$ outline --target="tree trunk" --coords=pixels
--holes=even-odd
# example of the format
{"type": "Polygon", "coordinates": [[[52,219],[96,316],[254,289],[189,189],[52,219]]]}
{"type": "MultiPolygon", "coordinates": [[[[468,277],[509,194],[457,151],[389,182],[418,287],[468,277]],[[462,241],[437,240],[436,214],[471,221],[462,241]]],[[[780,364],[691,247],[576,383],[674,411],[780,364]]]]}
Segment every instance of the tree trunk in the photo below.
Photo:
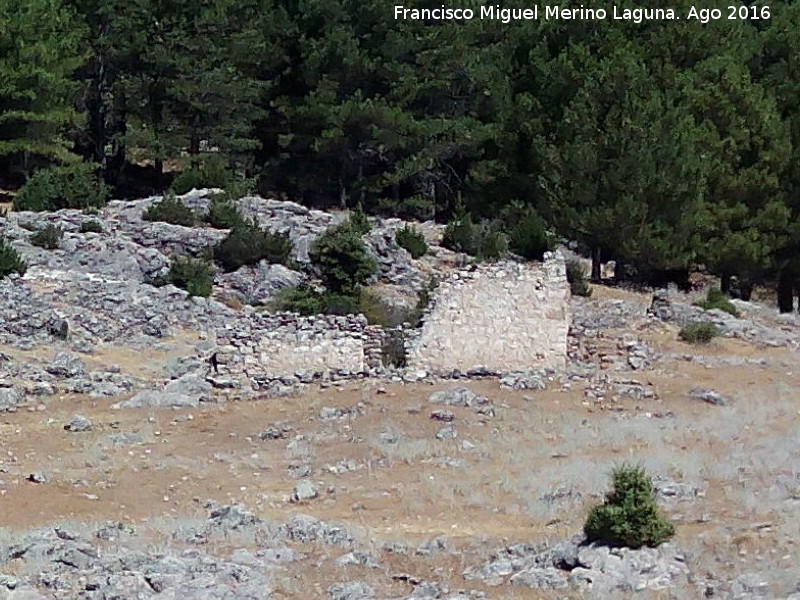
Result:
{"type": "Polygon", "coordinates": [[[778,308],[781,313],[787,313],[792,312],[794,301],[794,278],[793,273],[790,273],[788,269],[784,268],[781,272],[779,276],[778,286],[777,290],[778,294],[778,308]]]}
{"type": "Polygon", "coordinates": [[[599,247],[596,246],[592,248],[591,255],[592,264],[591,271],[591,281],[594,283],[601,283],[601,251],[599,247]]]}
{"type": "Polygon", "coordinates": [[[726,295],[730,296],[731,286],[731,280],[732,276],[730,273],[722,271],[724,272],[721,274],[720,283],[720,290],[726,295]]]}

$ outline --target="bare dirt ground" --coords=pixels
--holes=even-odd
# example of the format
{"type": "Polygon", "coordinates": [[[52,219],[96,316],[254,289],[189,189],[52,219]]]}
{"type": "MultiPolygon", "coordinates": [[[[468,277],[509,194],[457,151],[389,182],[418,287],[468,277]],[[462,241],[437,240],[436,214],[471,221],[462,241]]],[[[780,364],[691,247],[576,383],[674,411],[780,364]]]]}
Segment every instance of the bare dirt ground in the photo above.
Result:
{"type": "MultiPolygon", "coordinates": [[[[494,401],[495,416],[478,415],[473,409],[452,407],[457,438],[443,441],[434,436],[443,424],[431,419],[430,393],[456,384],[389,384],[371,381],[314,389],[299,397],[218,404],[183,410],[144,409],[112,410],[117,399],[97,400],[75,395],[60,396],[0,418],[0,536],[10,540],[33,527],[61,522],[86,524],[118,519],[148,532],[155,545],[163,542],[176,525],[206,518],[205,501],[239,504],[263,518],[283,522],[298,513],[347,524],[381,554],[380,568],[332,566],[338,550],[314,546],[307,549],[319,568],[309,574],[307,562],[287,565],[285,575],[277,583],[277,598],[326,598],[324,591],[333,581],[368,581],[388,597],[410,592],[409,583],[390,577],[399,571],[448,583],[452,589],[484,589],[491,598],[566,598],[565,592],[543,592],[512,587],[492,588],[461,578],[464,568],[481,562],[491,550],[512,542],[557,541],[580,531],[589,508],[603,497],[611,468],[624,462],[642,463],[654,475],[703,489],[699,497],[661,502],[678,529],[675,544],[684,550],[693,573],[732,577],[749,570],[768,574],[777,595],[797,584],[800,495],[800,398],[795,383],[800,370],[798,353],[783,349],[762,349],[734,340],[716,340],[707,346],[690,346],[679,341],[670,327],[637,335],[665,358],[634,376],[657,391],[658,399],[587,400],[581,380],[564,387],[557,380],[545,391],[508,392],[493,380],[466,382],[466,386],[494,401]],[[438,536],[447,536],[449,550],[423,558],[381,551],[382,542],[401,542],[413,548],[438,536]],[[321,496],[305,503],[289,502],[298,468],[308,468],[321,496]],[[714,406],[686,396],[695,385],[710,388],[735,399],[731,406],[714,406]],[[354,407],[361,403],[363,411],[354,418],[326,420],[319,417],[322,407],[354,407]],[[74,434],[63,429],[75,413],[91,418],[93,431],[74,434]],[[264,441],[257,435],[270,427],[284,428],[285,438],[264,441]],[[27,476],[38,471],[47,475],[46,483],[27,482],[27,476]],[[336,468],[348,459],[355,470],[336,468]]],[[[125,372],[144,377],[168,357],[155,352],[114,356],[125,372]]],[[[596,295],[596,303],[614,299],[625,291],[605,290],[596,295]]]]}

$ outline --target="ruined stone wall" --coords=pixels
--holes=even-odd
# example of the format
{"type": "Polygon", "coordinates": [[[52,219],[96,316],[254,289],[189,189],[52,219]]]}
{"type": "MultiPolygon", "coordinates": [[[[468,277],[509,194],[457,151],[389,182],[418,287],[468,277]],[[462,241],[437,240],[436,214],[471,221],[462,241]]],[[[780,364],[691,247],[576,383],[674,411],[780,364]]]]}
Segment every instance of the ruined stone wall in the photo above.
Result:
{"type": "Polygon", "coordinates": [[[228,374],[245,375],[255,380],[279,379],[298,375],[302,378],[318,377],[332,373],[347,375],[360,373],[375,365],[375,347],[380,347],[380,335],[360,316],[334,316],[300,317],[292,314],[262,315],[255,314],[228,324],[216,332],[218,350],[217,355],[222,371],[228,374]]]}
{"type": "Polygon", "coordinates": [[[521,264],[508,262],[479,266],[473,271],[458,272],[438,287],[421,330],[408,344],[408,366],[413,369],[433,371],[466,371],[482,367],[499,371],[525,370],[537,367],[561,368],[565,365],[569,324],[569,292],[564,257],[559,253],[548,255],[543,264],[521,264]]]}
{"type": "MultiPolygon", "coordinates": [[[[477,266],[474,271],[460,271],[438,287],[421,329],[410,331],[407,343],[407,366],[414,370],[441,373],[455,370],[466,371],[480,367],[501,371],[525,370],[537,367],[561,368],[565,362],[569,321],[569,293],[563,256],[556,254],[540,265],[505,263],[477,266]]],[[[262,382],[293,378],[303,380],[330,376],[343,377],[355,376],[381,366],[384,333],[379,327],[369,326],[363,316],[331,316],[301,317],[286,313],[274,315],[251,312],[227,323],[216,331],[217,355],[221,372],[230,375],[248,377],[257,386],[262,382]]]]}

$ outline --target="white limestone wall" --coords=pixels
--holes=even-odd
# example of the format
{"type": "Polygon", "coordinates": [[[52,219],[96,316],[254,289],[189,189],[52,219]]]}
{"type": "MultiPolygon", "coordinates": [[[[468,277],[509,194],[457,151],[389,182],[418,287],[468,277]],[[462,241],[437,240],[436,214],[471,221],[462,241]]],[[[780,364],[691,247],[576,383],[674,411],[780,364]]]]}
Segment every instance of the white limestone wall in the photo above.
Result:
{"type": "Polygon", "coordinates": [[[433,371],[468,370],[483,367],[500,371],[524,370],[540,367],[561,368],[565,366],[570,315],[569,302],[570,295],[564,259],[560,253],[548,255],[542,264],[499,263],[479,266],[472,271],[458,272],[438,287],[420,333],[408,346],[408,366],[414,369],[433,371]]]}

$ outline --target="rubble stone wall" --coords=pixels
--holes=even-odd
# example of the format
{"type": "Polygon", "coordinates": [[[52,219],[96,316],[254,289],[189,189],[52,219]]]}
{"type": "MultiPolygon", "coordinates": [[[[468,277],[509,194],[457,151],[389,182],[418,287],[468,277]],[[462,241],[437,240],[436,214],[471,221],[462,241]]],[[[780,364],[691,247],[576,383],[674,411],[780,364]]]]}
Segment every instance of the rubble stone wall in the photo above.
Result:
{"type": "MultiPolygon", "coordinates": [[[[459,271],[438,287],[421,329],[410,332],[407,342],[408,368],[436,373],[470,370],[483,367],[498,371],[524,370],[541,367],[561,368],[565,365],[569,322],[569,293],[563,256],[553,254],[541,266],[508,262],[480,266],[471,271],[459,271]]],[[[382,366],[381,348],[384,334],[381,328],[368,325],[363,316],[333,316],[301,317],[290,314],[251,314],[217,329],[218,360],[225,373],[246,376],[255,381],[266,381],[297,376],[310,377],[355,375],[382,366]]]]}
{"type": "Polygon", "coordinates": [[[375,346],[381,347],[373,338],[379,337],[374,328],[368,326],[365,319],[360,316],[339,317],[335,316],[301,317],[290,314],[252,316],[228,325],[217,331],[218,361],[225,372],[232,374],[243,374],[255,379],[276,379],[301,374],[306,377],[319,376],[330,373],[355,374],[365,371],[370,366],[376,366],[375,346]]]}
{"type": "Polygon", "coordinates": [[[570,295],[564,257],[559,253],[548,255],[542,264],[501,263],[481,266],[470,272],[458,272],[438,287],[420,333],[408,343],[408,366],[418,370],[441,371],[457,370],[466,371],[482,367],[500,371],[523,370],[540,367],[562,369],[565,365],[570,316],[569,301],[570,295]]]}

